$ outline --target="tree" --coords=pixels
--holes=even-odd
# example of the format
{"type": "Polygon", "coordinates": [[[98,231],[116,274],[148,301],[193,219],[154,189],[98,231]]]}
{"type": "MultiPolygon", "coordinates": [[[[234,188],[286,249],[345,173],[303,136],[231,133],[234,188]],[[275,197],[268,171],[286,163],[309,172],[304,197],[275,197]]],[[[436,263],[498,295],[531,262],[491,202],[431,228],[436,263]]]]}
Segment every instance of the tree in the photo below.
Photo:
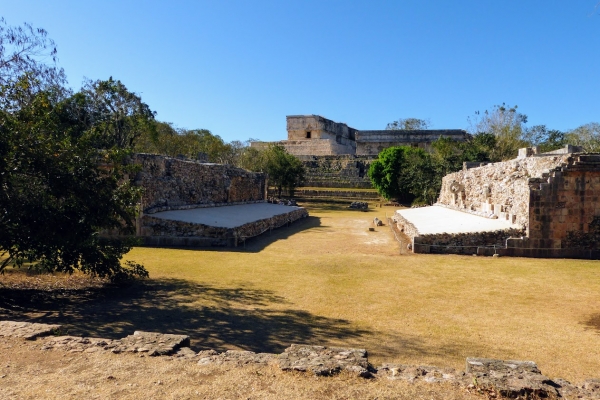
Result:
{"type": "Polygon", "coordinates": [[[78,95],[82,99],[77,99],[75,106],[81,109],[80,120],[86,128],[93,145],[97,148],[132,148],[137,138],[141,136],[144,131],[151,131],[155,128],[153,124],[155,113],[141,99],[138,95],[128,90],[123,83],[110,77],[107,81],[87,81],[78,95]]]}
{"type": "Polygon", "coordinates": [[[404,119],[399,119],[387,124],[386,130],[425,130],[429,128],[431,124],[429,120],[425,120],[416,118],[408,118],[404,119]]]}
{"type": "Polygon", "coordinates": [[[600,123],[593,122],[581,126],[566,133],[565,138],[567,143],[575,145],[582,146],[585,152],[600,152],[600,123]]]}
{"type": "Polygon", "coordinates": [[[368,174],[374,187],[378,190],[379,194],[388,199],[396,199],[403,202],[431,203],[437,195],[435,175],[435,170],[430,155],[422,149],[405,146],[398,146],[385,149],[378,154],[378,159],[371,163],[368,174]]]}
{"type": "Polygon", "coordinates": [[[523,135],[527,121],[527,116],[518,112],[517,106],[511,107],[504,103],[501,105],[495,105],[491,111],[486,110],[482,113],[477,111],[472,119],[469,118],[471,134],[475,135],[483,133],[495,135],[496,141],[495,146],[491,154],[491,161],[500,161],[515,158],[519,148],[523,147],[527,144],[523,139],[523,135]]]}
{"type": "Polygon", "coordinates": [[[54,41],[48,38],[46,30],[40,28],[34,29],[31,25],[26,23],[22,26],[14,27],[8,26],[4,18],[0,18],[0,86],[6,87],[19,81],[26,74],[29,78],[30,87],[27,94],[33,94],[42,88],[53,86],[61,86],[67,81],[63,70],[56,67],[57,51],[54,41]],[[41,61],[51,59],[51,65],[41,61]]]}
{"type": "MultiPolygon", "coordinates": [[[[0,273],[9,265],[20,267],[27,263],[33,268],[49,271],[72,272],[77,269],[87,273],[116,280],[134,276],[147,276],[147,272],[141,265],[134,263],[121,264],[121,258],[131,247],[132,241],[100,236],[98,232],[111,230],[125,234],[132,233],[139,191],[126,177],[128,167],[123,164],[123,159],[128,153],[127,141],[120,142],[126,146],[122,149],[114,142],[103,148],[97,145],[97,120],[87,118],[96,111],[90,108],[84,92],[67,97],[69,93],[56,78],[57,69],[39,64],[33,52],[29,58],[26,52],[39,49],[39,34],[45,40],[45,30],[17,30],[17,40],[11,36],[16,28],[5,29],[0,31],[1,43],[34,43],[33,47],[25,46],[19,54],[25,61],[14,57],[0,65],[0,74],[5,77],[0,85],[0,227],[0,273]]],[[[0,60],[7,60],[5,47],[0,47],[0,60]]],[[[145,117],[131,113],[132,118],[145,117]]],[[[108,119],[116,120],[115,116],[107,115],[108,119]]]]}
{"type": "Polygon", "coordinates": [[[556,130],[548,130],[545,125],[537,125],[525,130],[522,137],[528,146],[538,146],[541,152],[546,152],[556,150],[565,146],[565,136],[563,132],[556,130]]]}
{"type": "Polygon", "coordinates": [[[270,145],[263,155],[265,162],[264,168],[268,175],[269,183],[277,188],[278,197],[281,197],[283,189],[287,189],[291,197],[293,197],[295,188],[301,185],[304,179],[304,168],[300,160],[287,152],[283,146],[277,145],[270,145]]]}

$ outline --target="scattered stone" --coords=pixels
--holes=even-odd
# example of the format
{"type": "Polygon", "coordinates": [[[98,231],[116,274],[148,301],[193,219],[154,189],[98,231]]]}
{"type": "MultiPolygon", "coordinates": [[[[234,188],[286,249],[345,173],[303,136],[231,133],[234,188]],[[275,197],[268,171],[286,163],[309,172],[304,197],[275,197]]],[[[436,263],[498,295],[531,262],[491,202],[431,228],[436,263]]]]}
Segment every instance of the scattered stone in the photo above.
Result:
{"type": "Polygon", "coordinates": [[[391,364],[385,363],[377,369],[377,375],[379,376],[386,377],[391,380],[402,380],[412,382],[419,380],[431,383],[450,381],[465,381],[466,374],[461,371],[457,371],[451,368],[439,368],[428,366],[413,366],[401,364],[391,364]]]}
{"type": "Polygon", "coordinates": [[[346,370],[362,377],[370,377],[371,373],[366,350],[362,349],[326,347],[322,346],[313,346],[293,344],[278,356],[278,363],[280,368],[285,371],[294,370],[294,371],[311,372],[318,376],[331,376],[336,374],[343,370],[346,370]]]}
{"type": "Polygon", "coordinates": [[[170,355],[174,353],[181,347],[189,347],[190,343],[189,336],[185,335],[164,334],[151,332],[135,331],[133,335],[130,335],[118,341],[119,343],[112,350],[113,353],[127,352],[140,353],[145,353],[150,356],[170,355]]]}
{"type": "Polygon", "coordinates": [[[33,340],[39,337],[45,336],[54,335],[60,332],[61,325],[56,325],[36,323],[9,321],[0,321],[0,336],[20,337],[29,340],[33,340]]]}
{"type": "Polygon", "coordinates": [[[540,398],[557,397],[559,394],[556,389],[558,385],[547,377],[542,375],[536,364],[531,361],[509,361],[481,358],[467,358],[466,365],[467,363],[466,372],[472,376],[473,381],[477,386],[485,389],[492,388],[504,397],[513,398],[540,398]]]}
{"type": "MultiPolygon", "coordinates": [[[[466,372],[458,371],[451,368],[438,368],[430,366],[415,366],[400,364],[384,364],[376,370],[368,362],[366,350],[360,349],[302,345],[293,344],[281,354],[259,353],[248,351],[230,350],[220,353],[214,350],[204,350],[197,353],[190,349],[188,336],[137,331],[121,340],[67,336],[42,337],[42,350],[60,350],[73,353],[86,353],[110,350],[114,353],[130,352],[153,356],[169,356],[174,359],[196,362],[200,365],[229,363],[238,366],[250,364],[275,364],[285,371],[311,372],[317,376],[332,376],[344,370],[361,377],[367,378],[375,376],[392,380],[421,381],[430,383],[451,382],[493,397],[499,396],[511,398],[570,398],[600,400],[600,379],[588,379],[578,386],[562,379],[550,379],[542,374],[533,361],[509,361],[481,358],[466,358],[466,372]]],[[[0,321],[0,336],[9,336],[30,339],[57,332],[61,326],[20,322],[0,321]]],[[[109,375],[106,380],[116,380],[115,376],[109,375]]],[[[2,374],[0,379],[7,376],[2,374]]]]}
{"type": "Polygon", "coordinates": [[[118,345],[118,341],[114,340],[98,338],[90,338],[70,336],[60,336],[56,337],[44,338],[44,343],[40,349],[44,350],[61,349],[70,352],[94,352],[102,350],[109,350],[116,347],[118,345]]]}
{"type": "Polygon", "coordinates": [[[367,202],[363,202],[355,201],[350,204],[349,208],[352,209],[367,210],[368,208],[368,204],[367,202]]]}
{"type": "Polygon", "coordinates": [[[265,365],[270,363],[277,358],[277,355],[269,353],[256,353],[248,351],[229,350],[223,353],[219,353],[213,350],[206,350],[198,353],[199,360],[198,364],[202,365],[211,364],[217,364],[232,363],[237,365],[256,364],[263,364],[265,365]]]}
{"type": "Polygon", "coordinates": [[[383,222],[379,219],[376,217],[375,219],[374,217],[373,224],[376,226],[383,226],[383,222]]]}

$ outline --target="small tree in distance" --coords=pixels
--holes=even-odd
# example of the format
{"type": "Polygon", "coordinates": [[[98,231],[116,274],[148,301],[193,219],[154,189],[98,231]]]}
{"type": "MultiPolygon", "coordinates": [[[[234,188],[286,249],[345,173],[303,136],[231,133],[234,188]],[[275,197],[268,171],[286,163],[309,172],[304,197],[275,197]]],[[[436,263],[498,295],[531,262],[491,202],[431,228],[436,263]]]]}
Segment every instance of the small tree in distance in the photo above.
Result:
{"type": "Polygon", "coordinates": [[[427,130],[431,125],[431,121],[427,120],[415,118],[407,118],[405,119],[399,119],[387,124],[386,130],[427,130]]]}
{"type": "Polygon", "coordinates": [[[287,152],[283,146],[279,145],[271,145],[266,149],[264,154],[265,166],[264,170],[267,174],[271,185],[275,186],[279,197],[281,197],[283,189],[287,189],[291,197],[293,197],[295,188],[301,185],[304,179],[305,172],[304,167],[299,159],[287,152]]]}

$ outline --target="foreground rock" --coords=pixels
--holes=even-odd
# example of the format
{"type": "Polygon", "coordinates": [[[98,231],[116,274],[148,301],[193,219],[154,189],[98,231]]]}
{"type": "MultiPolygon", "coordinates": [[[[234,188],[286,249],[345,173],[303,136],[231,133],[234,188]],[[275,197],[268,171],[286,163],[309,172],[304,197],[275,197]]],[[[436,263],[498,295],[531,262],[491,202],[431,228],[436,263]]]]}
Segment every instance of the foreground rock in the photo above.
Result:
{"type": "Polygon", "coordinates": [[[311,372],[318,376],[331,376],[345,370],[363,377],[370,377],[371,373],[369,367],[366,350],[362,349],[354,349],[318,346],[296,345],[293,344],[278,356],[278,365],[283,370],[290,370],[307,372],[311,372]]]}
{"type": "Polygon", "coordinates": [[[116,346],[110,350],[114,353],[126,352],[141,353],[145,353],[150,356],[154,356],[169,355],[174,353],[181,347],[189,347],[190,343],[189,336],[183,335],[164,334],[151,332],[135,331],[133,335],[130,335],[123,339],[119,340],[116,346]]]}
{"type": "Polygon", "coordinates": [[[467,358],[466,371],[428,366],[420,366],[386,363],[375,369],[369,364],[366,349],[357,349],[293,344],[280,354],[256,353],[250,351],[230,350],[220,353],[214,350],[192,351],[189,336],[137,331],[132,335],[117,340],[68,336],[55,336],[60,330],[60,325],[54,325],[7,321],[0,321],[0,336],[16,337],[30,340],[43,336],[41,350],[59,350],[73,353],[107,351],[117,354],[126,352],[152,356],[164,356],[172,360],[195,362],[201,365],[218,364],[229,364],[240,366],[253,364],[274,365],[285,371],[297,371],[311,373],[317,376],[331,376],[345,371],[358,376],[415,382],[421,381],[431,383],[451,383],[467,389],[485,394],[490,398],[497,397],[520,399],[560,398],[600,400],[600,379],[590,379],[577,386],[563,379],[550,379],[542,374],[533,361],[509,361],[481,358],[467,358]]]}
{"type": "Polygon", "coordinates": [[[60,332],[61,325],[55,325],[35,323],[8,321],[0,321],[0,336],[18,337],[29,340],[33,340],[39,337],[44,336],[52,335],[60,332]]]}

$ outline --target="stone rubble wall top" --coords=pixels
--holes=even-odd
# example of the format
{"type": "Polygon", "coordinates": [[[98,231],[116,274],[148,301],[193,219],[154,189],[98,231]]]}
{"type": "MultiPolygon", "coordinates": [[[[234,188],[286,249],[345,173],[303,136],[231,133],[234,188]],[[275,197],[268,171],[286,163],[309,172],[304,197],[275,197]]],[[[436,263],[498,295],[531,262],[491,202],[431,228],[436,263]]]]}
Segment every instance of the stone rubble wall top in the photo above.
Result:
{"type": "Polygon", "coordinates": [[[61,326],[9,321],[0,321],[0,336],[21,337],[21,332],[31,332],[42,341],[42,351],[61,351],[86,353],[108,351],[115,354],[130,353],[152,356],[161,356],[171,360],[194,362],[200,365],[215,364],[228,364],[234,366],[253,364],[271,365],[286,371],[294,371],[311,373],[317,376],[331,376],[344,371],[354,375],[366,378],[427,382],[432,384],[446,382],[457,384],[469,390],[494,397],[517,398],[559,398],[600,399],[600,379],[589,379],[577,385],[562,379],[552,379],[543,375],[533,361],[500,360],[483,358],[467,358],[465,371],[448,368],[385,363],[376,368],[369,363],[367,351],[363,349],[346,348],[293,344],[280,354],[257,353],[249,351],[229,350],[220,353],[210,349],[196,352],[189,348],[189,336],[136,331],[133,335],[117,340],[68,336],[58,336],[61,326]]]}

